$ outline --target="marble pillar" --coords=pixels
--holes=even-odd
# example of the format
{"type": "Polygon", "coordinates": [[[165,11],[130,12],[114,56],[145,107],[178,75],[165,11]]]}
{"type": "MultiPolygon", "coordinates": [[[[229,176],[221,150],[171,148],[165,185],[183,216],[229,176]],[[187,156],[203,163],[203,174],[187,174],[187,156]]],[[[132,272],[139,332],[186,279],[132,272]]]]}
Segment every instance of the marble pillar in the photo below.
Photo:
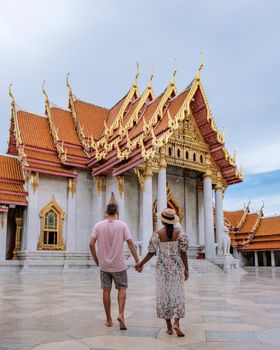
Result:
{"type": "Polygon", "coordinates": [[[215,187],[215,199],[216,219],[216,244],[217,242],[220,246],[222,242],[221,238],[224,231],[224,221],[223,202],[223,190],[222,185],[219,181],[215,187]]]}
{"type": "Polygon", "coordinates": [[[274,251],[271,251],[271,266],[274,267],[275,267],[275,255],[274,251]]]}
{"type": "Polygon", "coordinates": [[[167,200],[166,179],[166,163],[165,154],[166,150],[165,147],[161,147],[160,150],[160,160],[159,164],[158,183],[158,188],[157,207],[157,211],[158,215],[157,222],[157,228],[161,227],[161,221],[159,215],[163,210],[163,209],[167,207],[167,200]]]}
{"type": "Polygon", "coordinates": [[[204,246],[205,244],[205,239],[204,220],[204,206],[203,191],[203,187],[199,185],[197,188],[197,194],[198,212],[198,222],[199,240],[199,245],[204,246]]]}
{"type": "Polygon", "coordinates": [[[118,203],[119,209],[119,219],[123,221],[126,221],[125,214],[125,203],[124,198],[125,200],[124,191],[124,176],[120,175],[121,176],[116,176],[116,180],[118,189],[116,192],[116,199],[118,203]]]}
{"type": "Polygon", "coordinates": [[[71,252],[75,251],[75,235],[77,231],[76,230],[76,202],[77,204],[76,197],[77,199],[76,192],[76,179],[69,178],[68,181],[67,203],[66,225],[66,237],[65,241],[66,245],[66,250],[67,252],[71,252]]]}
{"type": "Polygon", "coordinates": [[[142,206],[142,213],[141,217],[142,223],[142,253],[144,256],[147,252],[148,244],[151,237],[153,233],[153,215],[152,204],[153,206],[152,199],[152,173],[151,162],[147,162],[144,173],[144,188],[142,193],[143,197],[142,206]]]}
{"type": "Polygon", "coordinates": [[[7,235],[7,218],[8,212],[4,211],[3,211],[1,212],[0,213],[0,261],[6,260],[6,253],[7,235]]]}
{"type": "Polygon", "coordinates": [[[205,238],[205,255],[206,259],[213,260],[215,257],[214,234],[213,208],[212,195],[212,179],[210,175],[206,173],[203,178],[204,201],[204,216],[205,238]]]}
{"type": "Polygon", "coordinates": [[[27,183],[28,201],[28,205],[26,213],[25,222],[24,232],[26,236],[25,245],[26,243],[25,249],[28,251],[37,251],[39,241],[40,233],[39,200],[39,189],[38,191],[39,183],[39,173],[32,173],[29,177],[27,183]]]}
{"type": "Polygon", "coordinates": [[[259,266],[258,259],[258,252],[256,251],[254,251],[254,259],[255,267],[258,267],[259,266]]]}

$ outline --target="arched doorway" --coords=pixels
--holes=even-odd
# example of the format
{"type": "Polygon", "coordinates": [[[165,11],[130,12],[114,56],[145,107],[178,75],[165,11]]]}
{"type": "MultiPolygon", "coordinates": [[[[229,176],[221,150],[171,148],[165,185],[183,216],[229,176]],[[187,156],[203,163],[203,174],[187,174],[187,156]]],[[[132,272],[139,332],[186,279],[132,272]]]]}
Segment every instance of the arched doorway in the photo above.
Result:
{"type": "MultiPolygon", "coordinates": [[[[167,207],[170,208],[174,209],[180,220],[181,223],[184,217],[184,209],[180,204],[174,195],[170,187],[169,183],[167,183],[167,207]]],[[[156,231],[157,227],[157,199],[156,199],[153,204],[153,231],[156,231]]]]}

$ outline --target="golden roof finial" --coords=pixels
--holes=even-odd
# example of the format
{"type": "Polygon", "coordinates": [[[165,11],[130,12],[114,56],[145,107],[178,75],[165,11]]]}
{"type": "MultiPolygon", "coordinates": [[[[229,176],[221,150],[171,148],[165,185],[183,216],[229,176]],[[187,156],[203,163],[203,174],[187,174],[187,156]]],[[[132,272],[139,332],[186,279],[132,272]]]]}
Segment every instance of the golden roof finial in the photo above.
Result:
{"type": "Polygon", "coordinates": [[[201,58],[200,62],[199,71],[201,71],[204,67],[204,56],[202,50],[201,52],[201,58]]]}
{"type": "Polygon", "coordinates": [[[45,104],[49,104],[49,101],[48,96],[45,90],[45,79],[42,84],[42,91],[45,97],[45,104]]]}
{"type": "Polygon", "coordinates": [[[151,86],[152,81],[154,77],[154,70],[152,64],[151,67],[151,73],[149,81],[149,86],[151,86]]]}
{"type": "Polygon", "coordinates": [[[201,71],[204,67],[204,57],[203,52],[199,53],[201,54],[200,63],[198,71],[196,75],[196,79],[199,80],[200,80],[200,73],[201,71]]]}
{"type": "Polygon", "coordinates": [[[135,87],[137,87],[137,84],[140,73],[139,63],[137,61],[136,66],[136,73],[133,85],[135,87]]]}
{"type": "Polygon", "coordinates": [[[234,151],[233,160],[235,164],[236,162],[236,151],[234,151]]]}
{"type": "Polygon", "coordinates": [[[178,67],[177,61],[175,57],[175,66],[172,76],[171,80],[171,84],[174,85],[175,83],[175,77],[177,73],[178,67]]]}
{"type": "Polygon", "coordinates": [[[69,78],[70,72],[68,72],[66,76],[66,86],[68,89],[68,93],[69,97],[72,97],[73,93],[72,95],[72,90],[69,82],[69,78]]]}
{"type": "Polygon", "coordinates": [[[12,106],[15,106],[15,100],[14,96],[12,92],[12,82],[9,86],[9,96],[11,97],[12,101],[12,106]]]}

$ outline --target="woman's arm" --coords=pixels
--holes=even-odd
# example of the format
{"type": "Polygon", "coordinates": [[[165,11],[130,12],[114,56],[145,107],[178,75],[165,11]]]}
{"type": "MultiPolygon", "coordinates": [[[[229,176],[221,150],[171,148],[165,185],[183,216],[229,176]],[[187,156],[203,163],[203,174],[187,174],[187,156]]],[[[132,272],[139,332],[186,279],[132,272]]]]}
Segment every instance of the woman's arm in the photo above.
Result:
{"type": "Polygon", "coordinates": [[[143,266],[156,254],[154,253],[147,253],[145,257],[143,258],[141,262],[136,265],[137,270],[142,270],[143,266]]]}
{"type": "Polygon", "coordinates": [[[185,276],[185,280],[187,280],[189,276],[189,272],[188,261],[187,253],[185,253],[181,252],[180,256],[181,256],[183,263],[185,267],[185,273],[184,271],[185,276]]]}

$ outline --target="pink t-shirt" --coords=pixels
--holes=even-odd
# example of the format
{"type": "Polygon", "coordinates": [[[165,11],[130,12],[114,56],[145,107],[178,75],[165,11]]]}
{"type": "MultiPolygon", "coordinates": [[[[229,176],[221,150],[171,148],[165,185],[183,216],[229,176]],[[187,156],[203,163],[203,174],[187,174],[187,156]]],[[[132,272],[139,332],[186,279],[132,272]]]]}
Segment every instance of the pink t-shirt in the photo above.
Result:
{"type": "Polygon", "coordinates": [[[123,242],[132,239],[127,225],[123,222],[119,220],[110,220],[106,219],[97,223],[93,229],[92,237],[97,238],[98,254],[99,265],[101,270],[107,272],[119,272],[123,271],[127,268],[123,252],[123,242]]]}

